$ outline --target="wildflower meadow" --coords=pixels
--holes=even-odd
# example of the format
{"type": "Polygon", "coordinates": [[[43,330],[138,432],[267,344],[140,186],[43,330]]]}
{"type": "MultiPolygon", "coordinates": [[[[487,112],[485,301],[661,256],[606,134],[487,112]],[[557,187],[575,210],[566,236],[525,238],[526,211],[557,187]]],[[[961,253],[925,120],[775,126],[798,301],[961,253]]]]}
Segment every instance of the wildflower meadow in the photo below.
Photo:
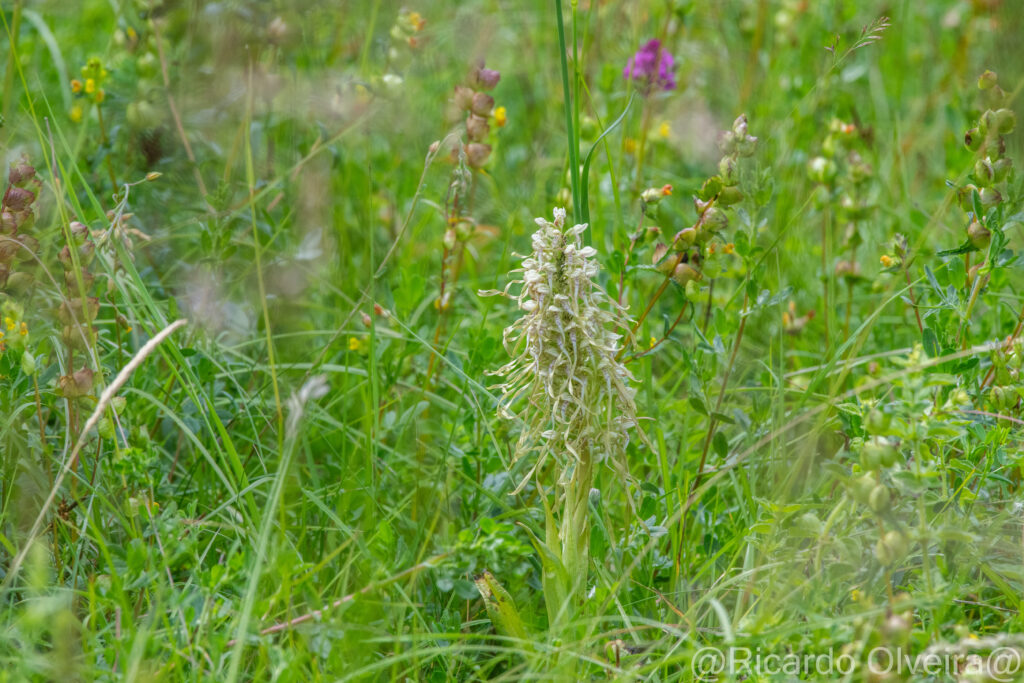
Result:
{"type": "Polygon", "coordinates": [[[1024,682],[1024,184],[1021,179],[1024,3],[1019,0],[658,0],[0,0],[0,185],[0,681],[688,681],[1024,682]]]}

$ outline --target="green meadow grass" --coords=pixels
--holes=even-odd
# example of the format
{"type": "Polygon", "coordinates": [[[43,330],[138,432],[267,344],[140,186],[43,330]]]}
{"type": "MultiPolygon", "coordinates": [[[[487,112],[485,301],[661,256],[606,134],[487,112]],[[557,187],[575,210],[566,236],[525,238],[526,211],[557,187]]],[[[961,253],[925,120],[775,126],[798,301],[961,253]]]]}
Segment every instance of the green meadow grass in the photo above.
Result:
{"type": "MultiPolygon", "coordinates": [[[[4,334],[0,365],[0,681],[701,680],[701,648],[851,656],[852,672],[721,671],[717,680],[1019,680],[970,670],[966,654],[1023,653],[1024,559],[1020,321],[1021,180],[1012,170],[1000,183],[1001,203],[963,189],[983,172],[963,138],[991,105],[977,79],[990,69],[1007,95],[995,108],[1020,109],[1022,16],[1016,0],[851,2],[782,0],[565,2],[561,39],[555,2],[449,2],[190,0],[3,0],[2,148],[5,162],[36,168],[33,239],[17,256],[33,283],[0,290],[4,334]],[[633,377],[642,438],[596,466],[588,504],[589,576],[553,619],[547,510],[556,515],[560,453],[516,490],[536,460],[513,457],[530,408],[511,421],[497,417],[503,330],[521,314],[510,300],[477,296],[510,283],[537,226],[557,205],[582,222],[602,268],[596,281],[640,323],[620,355],[633,377]],[[693,200],[720,171],[718,139],[742,113],[759,144],[737,167],[742,196],[699,264],[704,279],[681,287],[654,269],[651,244],[629,245],[638,228],[659,227],[662,242],[698,221],[693,200]],[[500,73],[485,141],[492,147],[483,164],[449,151],[467,132],[453,100],[479,59],[500,73]],[[868,663],[876,647],[914,656],[948,647],[963,669],[941,676],[872,674],[868,663]],[[648,92],[622,75],[629,58],[653,37],[674,57],[677,88],[648,92]],[[970,213],[983,218],[994,246],[962,254],[970,213]],[[815,157],[835,159],[835,180],[816,173],[815,157]],[[108,73],[92,82],[80,70],[94,57],[108,73]],[[68,382],[83,368],[94,372],[78,396],[68,382]],[[91,257],[73,220],[88,226],[91,257]]],[[[1022,159],[1021,131],[1005,134],[1005,158],[1022,159]]]]}

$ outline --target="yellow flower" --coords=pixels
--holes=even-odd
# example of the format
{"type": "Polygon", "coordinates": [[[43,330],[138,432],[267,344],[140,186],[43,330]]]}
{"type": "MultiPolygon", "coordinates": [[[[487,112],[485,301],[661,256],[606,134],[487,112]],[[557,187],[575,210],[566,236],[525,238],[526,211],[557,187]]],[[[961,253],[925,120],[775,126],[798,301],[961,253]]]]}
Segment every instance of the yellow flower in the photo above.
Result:
{"type": "Polygon", "coordinates": [[[851,593],[851,600],[854,602],[859,602],[862,596],[861,592],[857,589],[853,589],[851,593]]]}
{"type": "Polygon", "coordinates": [[[103,102],[105,98],[105,92],[103,89],[99,89],[96,93],[95,98],[95,102],[99,103],[103,102]]]}
{"type": "Polygon", "coordinates": [[[25,322],[21,322],[19,332],[20,336],[26,336],[28,333],[28,327],[26,323],[25,322]]]}
{"type": "Polygon", "coordinates": [[[416,31],[421,31],[424,27],[426,22],[421,15],[417,12],[414,11],[409,13],[408,18],[410,23],[416,31]]]}
{"type": "Polygon", "coordinates": [[[85,84],[85,93],[90,94],[94,93],[96,89],[95,79],[91,78],[87,78],[85,84]]]}
{"type": "Polygon", "coordinates": [[[495,123],[500,127],[504,127],[507,122],[507,112],[506,107],[502,106],[498,106],[494,111],[494,115],[495,123]]]}
{"type": "Polygon", "coordinates": [[[724,245],[723,249],[724,253],[730,255],[734,253],[735,249],[735,244],[730,242],[724,245]]]}
{"type": "Polygon", "coordinates": [[[72,79],[71,84],[71,89],[73,93],[77,94],[81,92],[82,88],[82,82],[78,79],[72,79]]]}
{"type": "Polygon", "coordinates": [[[637,140],[628,137],[624,139],[624,149],[627,154],[632,155],[636,153],[637,147],[637,140]]]}
{"type": "Polygon", "coordinates": [[[651,336],[649,346],[649,348],[653,348],[656,346],[657,342],[656,338],[653,336],[651,336]]]}
{"type": "Polygon", "coordinates": [[[671,130],[670,125],[668,121],[664,121],[659,125],[658,132],[659,136],[666,139],[670,136],[671,130]]]}
{"type": "Polygon", "coordinates": [[[893,262],[893,258],[889,255],[883,254],[880,258],[880,263],[884,266],[882,267],[888,268],[892,266],[893,262]]]}
{"type": "Polygon", "coordinates": [[[15,329],[16,325],[15,321],[8,315],[5,319],[5,323],[7,331],[12,331],[15,329]]]}
{"type": "Polygon", "coordinates": [[[83,117],[83,110],[80,104],[75,104],[71,109],[69,113],[70,118],[73,122],[77,123],[81,121],[83,117]]]}
{"type": "Polygon", "coordinates": [[[348,339],[348,349],[351,351],[359,351],[361,345],[359,339],[353,336],[348,339]]]}

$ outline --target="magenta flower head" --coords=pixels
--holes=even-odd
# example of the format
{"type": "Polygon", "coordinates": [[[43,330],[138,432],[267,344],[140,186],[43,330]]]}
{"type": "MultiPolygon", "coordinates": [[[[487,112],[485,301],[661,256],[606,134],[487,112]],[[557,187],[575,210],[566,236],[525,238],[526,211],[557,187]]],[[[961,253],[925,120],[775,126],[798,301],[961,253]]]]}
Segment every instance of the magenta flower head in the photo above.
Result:
{"type": "Polygon", "coordinates": [[[640,48],[629,61],[623,72],[624,77],[628,80],[635,80],[638,88],[643,94],[648,94],[654,90],[674,90],[677,84],[674,71],[675,65],[673,56],[662,49],[660,41],[656,39],[652,39],[640,48]]]}

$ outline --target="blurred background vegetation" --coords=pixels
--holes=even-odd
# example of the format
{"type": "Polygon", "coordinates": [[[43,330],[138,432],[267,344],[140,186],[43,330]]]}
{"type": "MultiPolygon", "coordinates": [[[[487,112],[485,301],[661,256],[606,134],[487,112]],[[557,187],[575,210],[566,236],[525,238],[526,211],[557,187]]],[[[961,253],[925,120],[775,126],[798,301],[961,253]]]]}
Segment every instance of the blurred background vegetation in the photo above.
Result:
{"type": "MultiPolygon", "coordinates": [[[[507,361],[500,337],[515,308],[475,293],[506,285],[538,217],[566,204],[568,157],[554,10],[551,2],[240,0],[3,0],[2,152],[7,163],[26,159],[39,176],[30,288],[4,294],[5,314],[27,325],[26,340],[0,354],[0,680],[101,680],[516,679],[544,670],[540,564],[529,534],[544,523],[538,487],[509,495],[528,467],[509,468],[517,428],[497,418],[489,373],[507,361]],[[86,225],[98,254],[87,275],[98,307],[85,348],[73,352],[57,311],[77,285],[60,281],[62,249],[80,244],[71,221],[86,225]],[[499,73],[482,164],[460,163],[450,143],[467,133],[452,99],[481,61],[499,73]],[[103,389],[146,341],[178,317],[190,321],[140,366],[96,432],[78,433],[103,389]],[[473,580],[486,568],[509,590],[538,645],[497,635],[473,580]],[[84,363],[96,372],[81,396],[71,396],[61,383],[84,363]],[[314,619],[261,637],[258,631],[332,606],[314,619]],[[60,487],[53,483],[79,440],[83,454],[60,487]],[[452,217],[469,219],[472,230],[446,245],[452,217]]],[[[937,255],[964,242],[965,217],[948,182],[963,186],[976,162],[963,137],[984,109],[976,79],[991,68],[1015,107],[1021,82],[1021,6],[1014,0],[589,2],[578,4],[581,146],[585,152],[633,100],[621,125],[598,146],[590,176],[591,237],[613,295],[637,224],[672,235],[695,221],[691,198],[718,169],[718,136],[742,113],[760,145],[741,170],[746,197],[730,216],[737,250],[676,329],[687,294],[674,286],[652,306],[628,354],[653,451],[635,442],[628,452],[629,482],[605,467],[592,498],[594,565],[585,636],[564,644],[590,676],[690,680],[689,658],[707,640],[730,638],[771,648],[813,649],[905,640],[921,650],[937,642],[1019,630],[1021,585],[1019,423],[942,409],[960,389],[984,413],[992,358],[980,351],[971,365],[922,361],[959,353],[964,306],[940,295],[966,278],[961,258],[937,255]],[[858,153],[872,169],[862,194],[871,211],[855,224],[857,279],[836,277],[841,225],[823,270],[821,232],[840,199],[823,195],[807,165],[827,147],[834,119],[854,127],[858,153]],[[893,508],[875,516],[844,493],[857,475],[869,412],[878,406],[895,425],[883,433],[906,447],[892,481],[893,508]],[[652,37],[676,58],[676,88],[643,96],[622,75],[628,59],[652,37]],[[899,570],[874,561],[881,524],[905,530],[911,553],[899,570]],[[897,233],[907,236],[914,263],[908,274],[883,266],[897,233]],[[640,193],[666,184],[673,192],[642,216],[640,193]],[[912,280],[925,325],[919,328],[905,285],[912,280]],[[852,49],[885,16],[880,40],[852,49]]],[[[973,311],[971,344],[1007,338],[1021,315],[1020,277],[1011,258],[973,311]]],[[[660,284],[650,268],[629,270],[626,300],[636,318],[660,284]]],[[[1019,248],[1019,180],[1011,179],[1005,215],[1011,255],[1019,248]]],[[[1007,136],[1006,156],[1020,158],[1020,133],[1007,136]]]]}

